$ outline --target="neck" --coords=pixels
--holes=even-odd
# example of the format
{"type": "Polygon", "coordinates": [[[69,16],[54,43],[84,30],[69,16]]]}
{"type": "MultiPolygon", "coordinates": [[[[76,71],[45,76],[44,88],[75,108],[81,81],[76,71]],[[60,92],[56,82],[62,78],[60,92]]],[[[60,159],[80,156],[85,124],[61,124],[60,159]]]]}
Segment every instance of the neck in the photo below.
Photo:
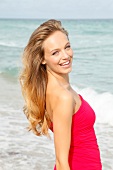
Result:
{"type": "Polygon", "coordinates": [[[70,86],[69,79],[69,75],[67,74],[57,74],[53,73],[48,70],[48,78],[51,79],[51,78],[57,80],[58,83],[66,88],[69,88],[70,86]]]}

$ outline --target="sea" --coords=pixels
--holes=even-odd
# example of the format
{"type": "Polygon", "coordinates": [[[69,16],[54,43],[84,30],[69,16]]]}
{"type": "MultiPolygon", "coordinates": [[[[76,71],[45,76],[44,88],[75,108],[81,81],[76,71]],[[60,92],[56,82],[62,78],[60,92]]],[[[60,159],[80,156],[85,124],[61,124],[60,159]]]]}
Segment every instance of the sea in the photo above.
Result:
{"type": "MultiPolygon", "coordinates": [[[[55,162],[55,156],[53,135],[50,130],[51,140],[44,136],[38,137],[27,130],[28,122],[23,112],[24,101],[21,92],[19,80],[19,76],[22,66],[22,54],[32,32],[42,23],[47,20],[43,19],[0,19],[0,170],[53,170],[55,162]]],[[[70,80],[72,87],[88,101],[95,111],[96,115],[95,130],[100,151],[103,168],[103,170],[113,170],[113,19],[88,19],[64,20],[60,20],[69,33],[69,37],[74,54],[73,59],[73,69],[70,75],[70,80]]]]}

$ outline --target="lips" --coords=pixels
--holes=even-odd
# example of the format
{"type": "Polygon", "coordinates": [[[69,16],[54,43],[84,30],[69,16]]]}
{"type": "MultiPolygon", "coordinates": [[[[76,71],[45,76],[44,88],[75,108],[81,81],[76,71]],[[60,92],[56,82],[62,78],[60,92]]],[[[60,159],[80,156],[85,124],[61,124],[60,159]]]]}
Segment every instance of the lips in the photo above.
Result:
{"type": "Polygon", "coordinates": [[[69,65],[70,61],[66,61],[66,62],[59,64],[62,66],[64,66],[69,65]]]}

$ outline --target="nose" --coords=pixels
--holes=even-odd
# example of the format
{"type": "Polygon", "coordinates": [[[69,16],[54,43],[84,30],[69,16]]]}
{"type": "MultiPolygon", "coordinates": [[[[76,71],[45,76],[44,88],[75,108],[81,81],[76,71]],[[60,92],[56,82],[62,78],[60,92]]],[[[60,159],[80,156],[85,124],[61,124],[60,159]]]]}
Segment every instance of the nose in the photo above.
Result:
{"type": "Polygon", "coordinates": [[[70,57],[66,51],[64,49],[62,52],[62,59],[69,59],[70,57]]]}

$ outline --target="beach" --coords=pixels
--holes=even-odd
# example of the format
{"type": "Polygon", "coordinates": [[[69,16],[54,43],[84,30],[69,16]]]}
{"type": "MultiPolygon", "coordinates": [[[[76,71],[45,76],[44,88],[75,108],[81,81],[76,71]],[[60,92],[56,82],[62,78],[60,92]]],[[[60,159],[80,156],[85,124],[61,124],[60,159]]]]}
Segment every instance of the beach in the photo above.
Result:
{"type": "MultiPolygon", "coordinates": [[[[0,170],[53,170],[55,162],[55,158],[53,136],[52,132],[50,130],[51,140],[43,136],[42,137],[38,137],[33,134],[27,131],[28,122],[23,112],[23,108],[24,102],[21,92],[19,81],[19,73],[22,67],[21,58],[23,50],[28,41],[31,34],[44,20],[31,20],[1,19],[0,22],[0,82],[0,150],[0,170]]],[[[113,127],[113,20],[62,20],[63,25],[69,32],[69,38],[74,52],[73,65],[73,69],[70,75],[70,80],[72,87],[88,101],[95,111],[96,117],[95,129],[100,150],[103,170],[113,170],[113,135],[112,131],[113,127]]]]}

